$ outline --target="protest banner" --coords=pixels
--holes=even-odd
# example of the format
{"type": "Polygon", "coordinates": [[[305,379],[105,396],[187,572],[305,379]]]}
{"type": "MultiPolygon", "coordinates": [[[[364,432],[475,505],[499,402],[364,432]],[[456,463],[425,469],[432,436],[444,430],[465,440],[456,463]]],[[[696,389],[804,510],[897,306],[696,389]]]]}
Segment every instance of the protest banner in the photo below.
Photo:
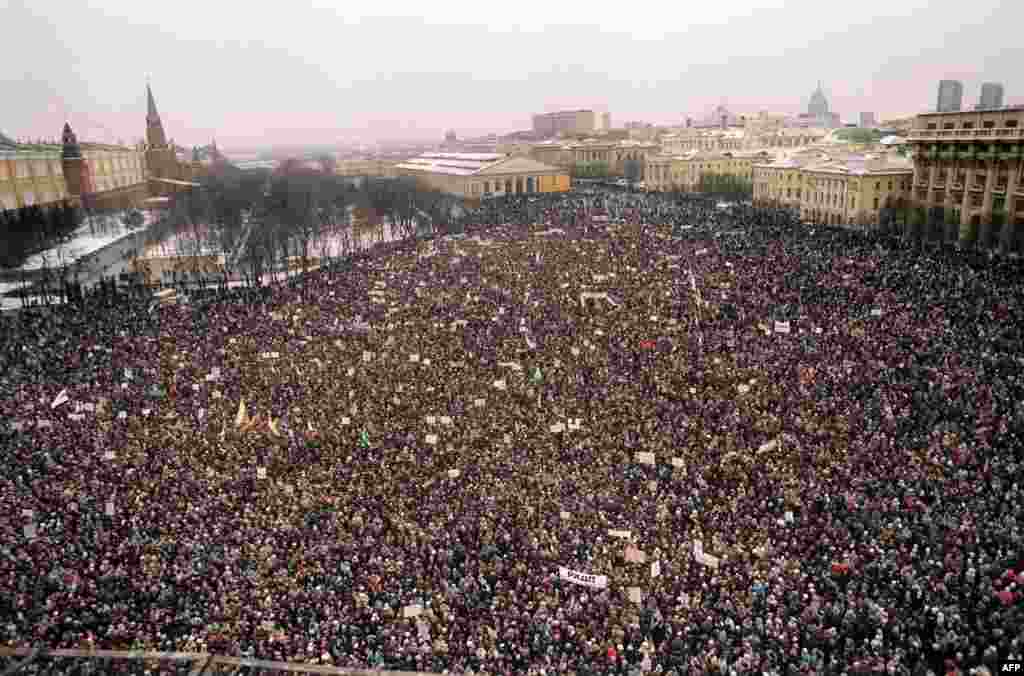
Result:
{"type": "Polygon", "coordinates": [[[601,575],[595,575],[571,570],[565,567],[559,567],[559,575],[560,579],[578,585],[598,589],[602,589],[608,587],[608,580],[607,576],[601,575]]]}

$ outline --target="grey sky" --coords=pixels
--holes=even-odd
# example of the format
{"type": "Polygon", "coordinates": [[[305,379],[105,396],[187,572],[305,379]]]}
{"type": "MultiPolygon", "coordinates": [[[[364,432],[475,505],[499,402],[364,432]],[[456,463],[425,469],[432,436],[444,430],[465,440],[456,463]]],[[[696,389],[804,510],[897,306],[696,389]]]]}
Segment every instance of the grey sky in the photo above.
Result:
{"type": "Polygon", "coordinates": [[[173,2],[0,0],[7,58],[0,66],[0,129],[16,137],[57,136],[66,113],[82,138],[131,141],[144,133],[144,88],[148,75],[169,136],[186,145],[207,142],[214,134],[225,147],[270,143],[328,143],[357,136],[437,138],[449,127],[462,136],[529,128],[531,113],[565,107],[590,107],[611,111],[614,123],[635,119],[658,123],[678,123],[686,113],[701,116],[722,101],[740,113],[764,109],[791,113],[803,108],[818,79],[823,80],[833,108],[851,120],[862,109],[885,115],[910,114],[934,106],[936,82],[945,76],[965,80],[965,103],[974,104],[982,80],[1005,82],[1009,102],[1024,102],[1020,64],[1024,57],[1019,31],[1024,11],[1015,1],[978,0],[969,4],[915,0],[865,0],[851,5],[807,0],[754,0],[646,5],[625,3],[479,2],[434,3],[395,1],[355,6],[307,0],[273,3],[177,0],[173,2]],[[424,6],[433,7],[429,18],[416,15],[424,6]]]}

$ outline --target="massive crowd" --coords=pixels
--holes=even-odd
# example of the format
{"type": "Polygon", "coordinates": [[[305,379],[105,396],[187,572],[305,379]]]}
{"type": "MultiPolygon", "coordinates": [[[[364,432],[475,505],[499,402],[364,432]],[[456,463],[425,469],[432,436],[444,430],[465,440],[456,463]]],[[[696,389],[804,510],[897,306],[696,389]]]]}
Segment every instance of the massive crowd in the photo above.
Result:
{"type": "Polygon", "coordinates": [[[16,645],[198,651],[339,665],[488,674],[946,674],[988,668],[1024,653],[1024,502],[1020,483],[1024,426],[1021,273],[1016,263],[906,247],[896,240],[798,223],[787,213],[673,197],[576,193],[508,198],[469,212],[465,234],[387,245],[271,289],[232,290],[161,308],[142,297],[25,312],[0,320],[0,454],[0,641],[16,645]]]}

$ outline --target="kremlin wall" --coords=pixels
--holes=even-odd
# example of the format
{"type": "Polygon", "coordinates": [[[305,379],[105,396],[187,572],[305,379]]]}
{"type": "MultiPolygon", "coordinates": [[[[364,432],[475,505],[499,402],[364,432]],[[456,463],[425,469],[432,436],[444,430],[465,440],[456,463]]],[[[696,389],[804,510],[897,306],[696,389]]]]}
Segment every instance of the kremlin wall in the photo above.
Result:
{"type": "MultiPolygon", "coordinates": [[[[69,123],[65,123],[60,144],[18,143],[0,133],[0,211],[17,209],[22,207],[55,205],[66,201],[76,206],[99,209],[142,206],[147,199],[188,190],[197,185],[194,180],[210,166],[198,160],[198,152],[189,161],[166,135],[151,90],[147,87],[146,142],[136,147],[80,142],[69,123]]],[[[214,161],[222,160],[214,144],[212,155],[214,161]]]]}

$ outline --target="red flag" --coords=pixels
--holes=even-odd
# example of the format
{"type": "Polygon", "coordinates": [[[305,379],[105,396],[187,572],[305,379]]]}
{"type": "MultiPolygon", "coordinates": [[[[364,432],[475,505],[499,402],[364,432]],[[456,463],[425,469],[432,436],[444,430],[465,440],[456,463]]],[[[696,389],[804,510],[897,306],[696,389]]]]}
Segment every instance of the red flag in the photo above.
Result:
{"type": "Polygon", "coordinates": [[[645,340],[641,343],[641,347],[648,350],[655,349],[657,345],[655,341],[651,340],[645,340]]]}

